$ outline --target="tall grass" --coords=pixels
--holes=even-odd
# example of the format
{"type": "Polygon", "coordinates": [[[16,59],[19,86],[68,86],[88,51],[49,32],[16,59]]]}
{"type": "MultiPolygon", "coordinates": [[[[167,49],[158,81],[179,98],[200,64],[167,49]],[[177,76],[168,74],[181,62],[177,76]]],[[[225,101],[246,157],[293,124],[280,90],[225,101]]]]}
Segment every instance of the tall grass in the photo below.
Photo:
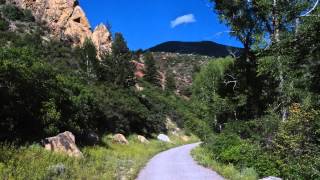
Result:
{"type": "MultiPolygon", "coordinates": [[[[85,157],[81,159],[72,158],[65,155],[50,152],[45,150],[40,145],[34,145],[22,147],[17,147],[5,144],[0,145],[0,179],[55,179],[104,179],[108,180],[115,179],[134,179],[137,175],[139,171],[147,162],[151,157],[160,152],[173,147],[183,144],[178,138],[173,138],[175,143],[165,143],[155,140],[151,140],[149,144],[142,144],[137,141],[135,136],[129,138],[130,145],[112,144],[108,138],[103,139],[103,145],[92,147],[85,147],[81,149],[85,157]]],[[[195,142],[195,137],[189,142],[184,142],[187,143],[195,142]]]]}
{"type": "Polygon", "coordinates": [[[239,171],[231,164],[223,164],[218,162],[214,160],[210,154],[211,153],[204,148],[200,146],[201,147],[198,147],[192,151],[192,155],[194,158],[199,164],[212,169],[224,177],[231,180],[257,180],[258,176],[254,169],[250,168],[246,168],[239,171]]]}

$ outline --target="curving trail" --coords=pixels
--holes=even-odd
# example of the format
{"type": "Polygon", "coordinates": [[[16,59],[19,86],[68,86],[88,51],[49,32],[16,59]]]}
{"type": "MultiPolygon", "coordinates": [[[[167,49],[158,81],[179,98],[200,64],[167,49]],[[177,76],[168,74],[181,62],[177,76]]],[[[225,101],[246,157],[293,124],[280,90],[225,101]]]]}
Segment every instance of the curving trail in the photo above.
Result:
{"type": "Polygon", "coordinates": [[[157,155],[149,161],[147,165],[139,174],[137,180],[223,180],[224,178],[219,175],[215,172],[209,169],[203,167],[197,164],[193,159],[190,154],[191,150],[198,146],[201,143],[194,143],[196,144],[191,144],[171,149],[163,152],[157,155]]]}

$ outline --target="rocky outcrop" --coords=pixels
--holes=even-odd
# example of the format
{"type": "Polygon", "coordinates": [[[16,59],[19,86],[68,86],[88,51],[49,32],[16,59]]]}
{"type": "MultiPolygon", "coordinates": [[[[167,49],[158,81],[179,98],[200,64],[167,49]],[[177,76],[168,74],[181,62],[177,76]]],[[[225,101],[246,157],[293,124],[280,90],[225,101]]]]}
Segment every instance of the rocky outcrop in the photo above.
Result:
{"type": "Polygon", "coordinates": [[[137,61],[132,61],[133,65],[134,63],[135,69],[135,77],[139,79],[144,77],[145,75],[145,64],[137,61]]]}
{"type": "Polygon", "coordinates": [[[50,151],[67,154],[68,155],[74,157],[83,157],[83,155],[76,145],[75,141],[75,137],[72,133],[67,131],[56,136],[48,138],[45,139],[43,143],[45,149],[50,151]]]}
{"type": "Polygon", "coordinates": [[[76,6],[73,11],[72,15],[71,16],[68,20],[66,25],[63,27],[61,28],[65,28],[64,33],[65,36],[67,37],[71,37],[72,42],[76,44],[74,45],[80,45],[84,42],[86,38],[90,38],[92,35],[91,28],[89,23],[87,19],[85,14],[80,6],[76,6]]]}
{"type": "Polygon", "coordinates": [[[74,46],[81,46],[86,38],[92,39],[97,49],[99,55],[105,53],[110,52],[112,43],[111,34],[108,30],[104,25],[99,25],[93,33],[92,33],[90,24],[84,12],[80,6],[77,0],[8,0],[8,1],[17,5],[22,8],[26,8],[31,10],[37,22],[43,23],[49,28],[51,37],[71,42],[74,46]]]}
{"type": "Polygon", "coordinates": [[[97,48],[97,52],[98,56],[102,57],[105,53],[109,53],[111,52],[112,40],[112,36],[108,29],[107,28],[104,24],[100,24],[100,25],[96,27],[92,35],[92,41],[96,47],[97,48]]]}
{"type": "Polygon", "coordinates": [[[129,143],[125,137],[124,135],[120,134],[115,134],[113,137],[113,143],[124,144],[129,144],[129,143]]]}

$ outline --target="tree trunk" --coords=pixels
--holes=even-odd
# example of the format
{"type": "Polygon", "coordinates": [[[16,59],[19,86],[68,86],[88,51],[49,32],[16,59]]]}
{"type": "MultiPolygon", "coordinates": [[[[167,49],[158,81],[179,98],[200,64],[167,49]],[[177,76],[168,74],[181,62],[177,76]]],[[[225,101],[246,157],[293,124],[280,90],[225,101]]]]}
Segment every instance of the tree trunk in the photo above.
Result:
{"type": "MultiPolygon", "coordinates": [[[[279,65],[279,89],[281,105],[281,109],[282,121],[285,121],[287,118],[287,109],[285,99],[284,87],[285,81],[284,77],[283,66],[280,55],[278,55],[277,60],[277,61],[279,65]]],[[[277,9],[277,0],[273,0],[273,22],[274,32],[273,36],[275,43],[279,43],[280,41],[280,24],[279,15],[277,9]]]]}

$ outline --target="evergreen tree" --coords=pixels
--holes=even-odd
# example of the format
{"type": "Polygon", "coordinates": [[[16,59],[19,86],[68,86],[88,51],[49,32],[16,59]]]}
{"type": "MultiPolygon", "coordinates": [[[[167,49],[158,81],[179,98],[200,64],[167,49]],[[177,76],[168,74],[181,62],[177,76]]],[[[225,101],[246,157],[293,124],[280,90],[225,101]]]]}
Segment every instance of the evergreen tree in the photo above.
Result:
{"type": "Polygon", "coordinates": [[[149,82],[155,85],[159,85],[158,73],[154,58],[152,54],[153,53],[146,53],[145,56],[145,74],[144,79],[149,82]]]}
{"type": "Polygon", "coordinates": [[[132,54],[129,50],[125,41],[121,33],[116,33],[115,36],[112,46],[112,53],[106,56],[105,57],[102,62],[100,68],[100,72],[99,78],[100,80],[105,81],[112,83],[117,86],[126,87],[127,87],[131,86],[135,84],[134,79],[134,68],[135,68],[132,62],[131,63],[132,58],[132,54]]]}
{"type": "Polygon", "coordinates": [[[81,60],[80,65],[84,72],[86,73],[87,77],[96,77],[97,70],[99,63],[97,57],[97,52],[95,46],[91,40],[90,39],[86,39],[83,45],[79,50],[81,60]]]}
{"type": "Polygon", "coordinates": [[[176,89],[176,85],[175,76],[169,69],[166,73],[165,89],[169,91],[175,91],[176,89]]]}

